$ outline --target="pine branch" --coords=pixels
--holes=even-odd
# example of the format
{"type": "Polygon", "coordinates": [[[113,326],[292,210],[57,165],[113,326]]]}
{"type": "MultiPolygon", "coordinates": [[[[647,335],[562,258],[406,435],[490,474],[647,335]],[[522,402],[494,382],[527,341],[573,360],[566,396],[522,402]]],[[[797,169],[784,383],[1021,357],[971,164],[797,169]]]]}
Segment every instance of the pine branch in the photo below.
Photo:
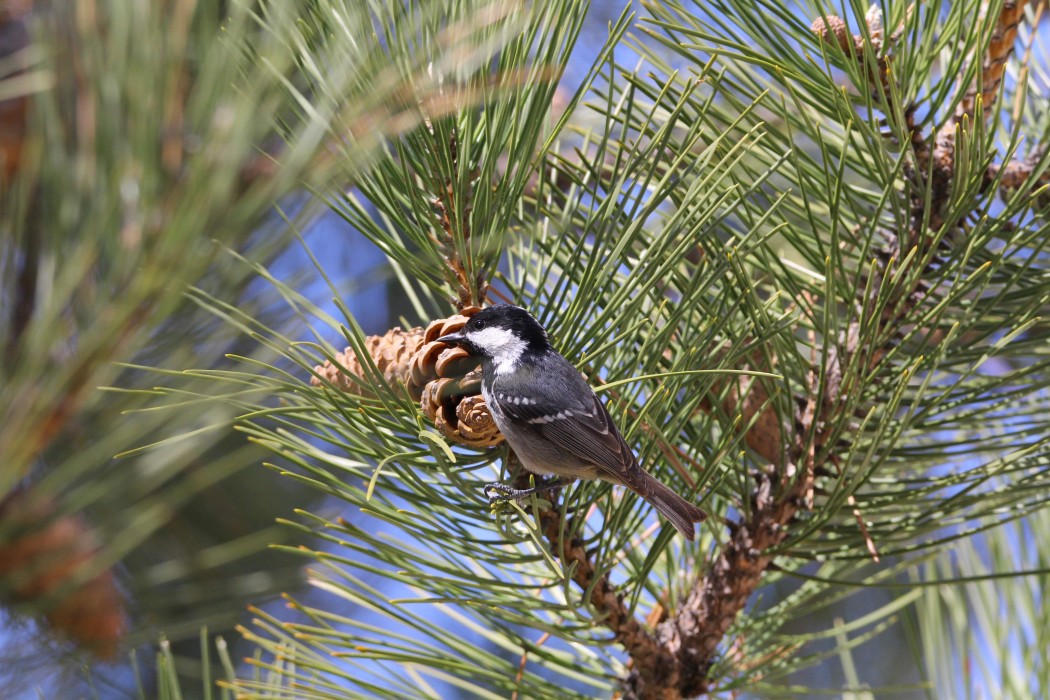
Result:
{"type": "MultiPolygon", "coordinates": [[[[944,222],[944,211],[950,192],[955,169],[956,147],[960,125],[977,123],[979,106],[982,111],[981,120],[986,126],[992,118],[996,98],[999,93],[1007,61],[1013,55],[1015,42],[1027,3],[1023,0],[1004,0],[998,16],[994,24],[982,65],[980,80],[977,84],[969,86],[951,119],[936,132],[930,167],[928,173],[932,180],[933,203],[931,209],[930,227],[936,231],[944,222]]],[[[1026,162],[1007,165],[1013,183],[1019,182],[1026,169],[1026,162]]],[[[991,164],[984,177],[987,183],[994,182],[1001,166],[991,164]]],[[[1037,21],[1032,30],[1037,32],[1039,25],[1037,21]]],[[[1040,0],[1033,0],[1031,4],[1035,5],[1040,0]]],[[[1026,171],[1030,175],[1031,165],[1026,171]]],[[[1004,182],[1000,187],[1008,188],[1004,182]]],[[[954,226],[958,222],[947,222],[954,226]]]]}
{"type": "MultiPolygon", "coordinates": [[[[475,167],[471,171],[463,193],[463,201],[459,201],[454,183],[449,179],[442,182],[431,182],[432,203],[441,233],[431,233],[431,240],[442,255],[449,283],[455,294],[454,301],[458,311],[479,305],[486,296],[489,284],[483,273],[479,272],[472,280],[460,252],[462,245],[466,245],[471,237],[470,216],[472,209],[473,189],[480,176],[479,170],[475,167]]],[[[453,127],[448,140],[447,157],[454,172],[460,168],[457,128],[453,127]]],[[[433,126],[428,123],[428,131],[435,136],[433,126]]],[[[441,157],[434,154],[433,158],[437,162],[441,157]]]]}
{"type": "MultiPolygon", "coordinates": [[[[658,625],[655,635],[660,650],[652,649],[652,637],[638,645],[643,657],[633,659],[633,670],[625,683],[625,698],[682,698],[712,692],[708,675],[721,641],[773,563],[776,549],[789,538],[790,527],[814,507],[814,474],[837,467],[834,450],[824,449],[837,439],[835,415],[848,405],[853,388],[847,378],[857,376],[846,369],[859,362],[867,372],[876,371],[891,346],[889,340],[903,334],[903,323],[926,296],[921,274],[936,257],[945,210],[953,181],[956,133],[964,118],[974,119],[976,104],[984,105],[983,119],[988,121],[1024,8],[1020,3],[1005,2],[984,60],[983,88],[979,99],[974,88],[968,91],[952,119],[936,133],[930,159],[917,158],[917,171],[922,179],[931,178],[933,195],[928,212],[921,195],[913,196],[912,225],[908,241],[900,241],[892,230],[883,231],[890,244],[878,254],[868,289],[881,290],[891,279],[902,280],[888,295],[875,294],[860,301],[868,317],[877,316],[876,338],[887,339],[872,351],[860,344],[861,323],[855,320],[824,353],[825,377],[822,382],[817,362],[810,374],[808,392],[793,399],[799,408],[791,425],[783,426],[762,418],[769,402],[759,382],[750,386],[751,397],[741,403],[737,386],[722,400],[721,411],[740,416],[747,427],[746,442],[771,463],[757,473],[748,516],[743,522],[731,524],[731,537],[706,575],[695,586],[674,616],[658,625]],[[778,459],[776,445],[785,446],[778,459]],[[647,663],[654,657],[663,663],[647,663]],[[669,652],[674,662],[665,662],[669,652]]],[[[831,19],[814,22],[814,30],[827,41],[835,39],[843,49],[853,48],[853,60],[863,60],[863,36],[844,39],[844,25],[831,19]]],[[[869,14],[869,29],[876,38],[881,37],[880,25],[869,14]]],[[[886,56],[879,60],[880,77],[889,77],[886,56]]],[[[741,367],[769,371],[769,367],[741,367]]],[[[629,629],[621,622],[618,629],[629,629]]]]}
{"type": "MultiPolygon", "coordinates": [[[[553,508],[545,508],[539,511],[539,523],[551,549],[567,570],[572,570],[572,579],[582,591],[589,592],[587,601],[599,615],[601,623],[613,632],[615,641],[626,650],[635,666],[651,670],[655,674],[662,675],[674,669],[674,659],[669,650],[645,630],[641,622],[630,612],[622,594],[617,591],[607,574],[598,574],[590,557],[582,542],[577,539],[568,540],[564,537],[561,516],[555,504],[553,508]]],[[[564,532],[576,532],[571,519],[564,524],[564,532]]]]}

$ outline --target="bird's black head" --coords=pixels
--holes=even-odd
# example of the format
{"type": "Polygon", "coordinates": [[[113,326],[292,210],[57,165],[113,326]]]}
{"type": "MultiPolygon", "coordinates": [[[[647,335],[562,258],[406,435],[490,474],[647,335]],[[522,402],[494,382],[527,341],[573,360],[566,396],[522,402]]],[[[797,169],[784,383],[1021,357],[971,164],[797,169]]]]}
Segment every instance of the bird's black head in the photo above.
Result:
{"type": "Polygon", "coordinates": [[[439,341],[462,347],[472,354],[492,360],[499,364],[515,361],[524,354],[541,352],[550,348],[546,332],[536,319],[523,308],[509,305],[498,305],[483,309],[471,317],[460,332],[441,337],[439,341]]]}

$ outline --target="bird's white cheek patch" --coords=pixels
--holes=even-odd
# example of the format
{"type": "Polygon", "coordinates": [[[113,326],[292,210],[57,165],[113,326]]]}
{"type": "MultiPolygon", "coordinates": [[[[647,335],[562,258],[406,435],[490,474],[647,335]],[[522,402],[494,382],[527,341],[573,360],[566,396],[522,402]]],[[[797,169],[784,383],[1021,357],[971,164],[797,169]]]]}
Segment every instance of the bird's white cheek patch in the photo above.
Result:
{"type": "Polygon", "coordinates": [[[508,329],[498,328],[488,328],[470,333],[469,340],[493,358],[497,374],[503,374],[512,370],[515,364],[527,347],[526,342],[508,329]]]}

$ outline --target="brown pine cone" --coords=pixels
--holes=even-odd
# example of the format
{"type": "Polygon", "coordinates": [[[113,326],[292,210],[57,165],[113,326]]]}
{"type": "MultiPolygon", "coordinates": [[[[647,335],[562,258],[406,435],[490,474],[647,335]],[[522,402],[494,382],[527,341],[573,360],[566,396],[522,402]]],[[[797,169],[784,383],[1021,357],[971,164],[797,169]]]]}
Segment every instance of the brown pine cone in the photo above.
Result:
{"type": "MultiPolygon", "coordinates": [[[[407,387],[412,397],[420,401],[421,409],[444,436],[456,442],[474,447],[485,447],[500,443],[503,439],[480,395],[481,377],[477,361],[461,348],[451,347],[437,341],[439,337],[459,331],[479,307],[467,307],[460,314],[431,322],[425,330],[417,327],[406,331],[397,327],[380,336],[368,336],[364,347],[388,383],[400,383],[407,387]]],[[[364,396],[373,396],[360,361],[350,347],[336,356],[337,364],[329,361],[315,367],[315,372],[340,390],[364,396]]],[[[310,384],[320,386],[325,382],[314,376],[310,384]]]]}
{"type": "Polygon", "coordinates": [[[465,444],[476,447],[497,445],[504,440],[503,436],[496,424],[488,407],[483,398],[476,394],[462,398],[457,407],[456,412],[458,423],[459,434],[465,444]]]}
{"type": "MultiPolygon", "coordinates": [[[[470,316],[479,311],[479,307],[467,307],[462,313],[430,323],[425,330],[418,327],[406,330],[396,327],[381,336],[367,336],[365,343],[365,349],[388,384],[404,384],[414,399],[419,400],[427,383],[440,377],[461,377],[477,366],[477,361],[469,359],[468,352],[459,348],[451,348],[442,343],[436,342],[436,338],[460,330],[470,316]]],[[[363,396],[374,396],[361,363],[352,348],[348,347],[336,356],[336,363],[327,360],[321,365],[315,366],[315,371],[331,384],[343,391],[363,396]]],[[[324,383],[319,377],[312,377],[312,386],[320,386],[324,383]]]]}
{"type": "Polygon", "coordinates": [[[0,502],[0,519],[8,533],[0,545],[0,577],[7,581],[5,596],[20,602],[50,600],[44,616],[52,629],[103,660],[115,660],[119,644],[126,631],[125,601],[110,570],[106,569],[87,580],[70,587],[71,581],[92,564],[101,546],[98,535],[85,519],[76,515],[61,515],[53,501],[18,490],[0,502]]]}
{"type": "Polygon", "coordinates": [[[481,376],[478,370],[458,379],[440,377],[428,383],[424,389],[420,408],[434,424],[440,433],[451,440],[472,447],[489,447],[503,442],[503,437],[496,425],[487,406],[479,393],[481,376]]]}
{"type": "Polygon", "coordinates": [[[840,17],[833,15],[829,15],[825,18],[820,16],[811,23],[811,31],[826,42],[831,43],[837,43],[844,52],[848,52],[850,45],[854,43],[853,37],[849,34],[845,23],[840,17]]]}
{"type": "Polygon", "coordinates": [[[413,396],[417,397],[421,396],[423,388],[426,384],[438,378],[461,377],[478,366],[477,361],[470,358],[468,353],[461,348],[449,347],[435,339],[461,330],[471,315],[479,311],[479,307],[467,307],[460,313],[447,318],[434,321],[429,324],[424,333],[424,344],[412,361],[410,387],[413,396]]]}
{"type": "Polygon", "coordinates": [[[442,434],[448,437],[456,433],[456,424],[458,420],[456,412],[457,397],[453,396],[456,380],[445,378],[440,378],[428,383],[424,389],[421,401],[421,409],[424,413],[434,424],[442,434]]]}
{"type": "MultiPolygon", "coordinates": [[[[418,350],[422,347],[424,334],[422,328],[414,328],[407,331],[396,327],[381,336],[368,336],[365,341],[365,349],[388,384],[407,383],[411,362],[418,350]]],[[[315,371],[337,388],[345,392],[365,396],[375,396],[371,390],[362,365],[352,348],[348,347],[336,356],[336,365],[327,359],[323,365],[316,366],[315,371]]],[[[313,377],[310,382],[314,386],[322,386],[322,381],[317,377],[313,377]]]]}

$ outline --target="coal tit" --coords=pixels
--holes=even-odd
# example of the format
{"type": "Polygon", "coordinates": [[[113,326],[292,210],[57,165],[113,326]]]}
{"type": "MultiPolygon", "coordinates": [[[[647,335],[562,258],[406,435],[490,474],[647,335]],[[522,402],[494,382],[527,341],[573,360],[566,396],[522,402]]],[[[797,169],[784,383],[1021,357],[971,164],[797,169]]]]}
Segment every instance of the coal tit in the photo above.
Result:
{"type": "MultiPolygon", "coordinates": [[[[506,304],[486,308],[470,318],[461,331],[438,338],[441,342],[463,348],[482,361],[482,394],[496,423],[520,461],[530,472],[561,477],[555,482],[539,489],[563,485],[578,478],[603,480],[628,487],[652,505],[691,541],[694,537],[694,523],[704,521],[706,514],[645,471],[615,426],[609,414],[577,369],[551,346],[543,326],[524,309],[506,304]]],[[[519,499],[535,490],[514,490],[501,483],[489,487],[510,498],[519,499]]]]}

